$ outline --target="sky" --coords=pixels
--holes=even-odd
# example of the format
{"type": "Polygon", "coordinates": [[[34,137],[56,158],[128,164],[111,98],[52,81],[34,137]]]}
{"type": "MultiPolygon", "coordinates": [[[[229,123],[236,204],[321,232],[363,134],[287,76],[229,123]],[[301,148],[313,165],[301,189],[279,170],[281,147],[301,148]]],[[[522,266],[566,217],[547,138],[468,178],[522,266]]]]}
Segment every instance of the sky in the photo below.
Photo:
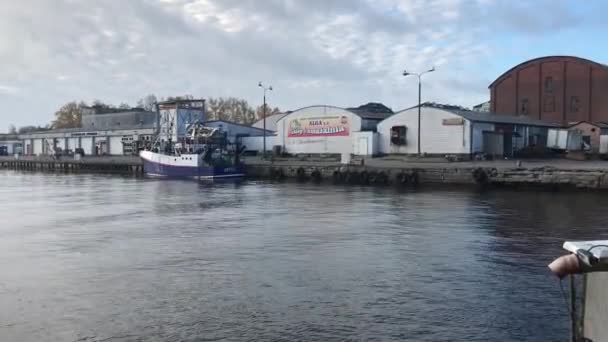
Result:
{"type": "Polygon", "coordinates": [[[608,64],[608,53],[602,33],[608,28],[608,0],[536,0],[532,1],[510,0],[0,0],[0,103],[2,107],[0,131],[6,131],[11,123],[16,126],[48,124],[60,105],[74,100],[91,102],[96,99],[117,105],[123,102],[133,105],[148,93],[160,98],[187,94],[202,98],[228,96],[244,98],[253,106],[261,105],[263,91],[257,86],[260,81],[275,88],[268,96],[269,103],[285,111],[317,104],[351,107],[370,102],[381,102],[395,110],[415,105],[418,97],[416,77],[402,77],[403,71],[420,72],[435,66],[436,71],[423,76],[422,100],[469,107],[489,99],[488,85],[508,69],[531,58],[552,55],[573,55],[608,64]]]}

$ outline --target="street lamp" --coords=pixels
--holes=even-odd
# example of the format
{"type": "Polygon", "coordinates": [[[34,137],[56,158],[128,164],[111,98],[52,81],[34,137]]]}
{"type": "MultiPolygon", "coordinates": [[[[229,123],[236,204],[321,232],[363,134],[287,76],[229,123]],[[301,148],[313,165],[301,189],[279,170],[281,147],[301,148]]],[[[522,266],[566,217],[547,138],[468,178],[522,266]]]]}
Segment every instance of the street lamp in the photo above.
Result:
{"type": "Polygon", "coordinates": [[[273,91],[273,90],[272,86],[267,86],[269,87],[264,86],[262,82],[259,82],[258,86],[263,89],[263,158],[265,158],[266,154],[266,92],[269,91],[273,91]]]}
{"type": "Polygon", "coordinates": [[[417,153],[420,158],[421,154],[421,87],[422,89],[421,82],[421,78],[424,74],[428,73],[433,72],[435,71],[435,67],[432,67],[432,68],[426,71],[419,73],[414,73],[404,70],[403,75],[404,76],[408,76],[412,75],[418,77],[418,135],[417,137],[418,141],[417,146],[417,153]]]}

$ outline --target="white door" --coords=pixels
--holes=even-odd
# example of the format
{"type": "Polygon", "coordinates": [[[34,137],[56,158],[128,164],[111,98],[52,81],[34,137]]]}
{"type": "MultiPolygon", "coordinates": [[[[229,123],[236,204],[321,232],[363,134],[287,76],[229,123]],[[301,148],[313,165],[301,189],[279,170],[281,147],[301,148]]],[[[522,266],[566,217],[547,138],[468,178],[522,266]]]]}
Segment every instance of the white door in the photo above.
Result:
{"type": "Polygon", "coordinates": [[[368,155],[368,139],[366,138],[359,138],[359,155],[368,155]]]}

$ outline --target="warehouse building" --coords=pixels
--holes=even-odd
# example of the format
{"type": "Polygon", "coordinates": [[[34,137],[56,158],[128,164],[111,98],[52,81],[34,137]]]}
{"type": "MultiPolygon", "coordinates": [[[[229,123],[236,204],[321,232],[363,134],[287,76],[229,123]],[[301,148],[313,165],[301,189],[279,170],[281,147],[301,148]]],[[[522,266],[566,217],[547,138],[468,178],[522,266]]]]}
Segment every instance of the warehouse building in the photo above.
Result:
{"type": "Polygon", "coordinates": [[[79,151],[88,156],[93,155],[136,155],[139,149],[152,143],[156,118],[156,112],[148,112],[138,108],[126,110],[119,110],[102,107],[91,107],[83,109],[82,122],[82,128],[57,129],[20,134],[19,139],[23,148],[23,154],[28,155],[72,154],[79,151]]]}
{"type": "Polygon", "coordinates": [[[23,148],[24,155],[51,155],[59,153],[64,154],[72,154],[80,149],[86,156],[95,155],[136,155],[140,146],[147,143],[151,143],[154,132],[154,127],[126,127],[121,129],[105,130],[87,130],[80,128],[61,129],[28,133],[19,135],[23,148]]]}
{"type": "Polygon", "coordinates": [[[0,134],[0,156],[12,155],[21,153],[21,142],[19,139],[17,134],[0,134]]]}
{"type": "MultiPolygon", "coordinates": [[[[229,141],[233,143],[236,142],[237,138],[250,137],[259,137],[264,136],[264,130],[259,128],[238,123],[228,121],[224,120],[211,120],[204,122],[204,126],[218,128],[226,133],[229,141]]],[[[275,132],[270,130],[266,130],[266,136],[272,136],[275,132]]]]}
{"type": "MultiPolygon", "coordinates": [[[[424,155],[435,155],[439,156],[452,155],[470,156],[482,153],[488,155],[510,157],[526,147],[535,146],[546,146],[547,133],[549,128],[561,126],[559,124],[549,123],[523,116],[506,116],[467,110],[461,107],[428,103],[424,103],[421,109],[420,132],[420,153],[424,155]]],[[[418,106],[399,112],[378,124],[379,142],[379,152],[383,154],[418,154],[418,106]]]]}
{"type": "Polygon", "coordinates": [[[266,117],[265,124],[263,118],[255,122],[252,126],[253,127],[261,129],[264,129],[264,125],[265,125],[267,130],[272,131],[276,131],[277,129],[277,122],[283,117],[292,112],[285,112],[287,113],[282,113],[270,115],[266,117]]]}
{"type": "Polygon", "coordinates": [[[584,121],[595,123],[608,121],[608,66],[600,63],[577,57],[565,56],[550,56],[533,59],[517,65],[500,76],[489,86],[491,99],[491,112],[504,115],[515,115],[524,116],[547,122],[558,122],[564,125],[584,121]]]}
{"type": "MultiPolygon", "coordinates": [[[[360,107],[347,109],[331,106],[323,105],[306,107],[289,113],[277,120],[276,127],[276,135],[266,138],[266,146],[268,151],[276,146],[286,153],[293,154],[340,154],[372,155],[377,154],[377,141],[378,135],[376,131],[378,123],[393,113],[390,109],[380,104],[371,103],[360,107]]],[[[258,137],[253,137],[242,140],[249,150],[261,151],[263,147],[263,140],[258,137]]]]}

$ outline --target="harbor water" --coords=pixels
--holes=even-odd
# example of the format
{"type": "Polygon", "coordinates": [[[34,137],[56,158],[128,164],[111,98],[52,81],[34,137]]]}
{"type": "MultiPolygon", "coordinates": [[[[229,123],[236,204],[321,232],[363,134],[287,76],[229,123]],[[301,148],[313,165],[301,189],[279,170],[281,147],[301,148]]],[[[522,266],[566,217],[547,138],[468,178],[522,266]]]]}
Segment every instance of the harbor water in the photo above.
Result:
{"type": "Polygon", "coordinates": [[[565,239],[608,239],[606,196],[598,193],[500,191],[480,192],[457,189],[396,190],[389,188],[255,182],[209,184],[184,181],[163,181],[99,175],[61,175],[0,170],[0,341],[300,341],[391,341],[567,341],[569,334],[568,310],[558,282],[545,266],[562,252],[560,246],[565,239]]]}

